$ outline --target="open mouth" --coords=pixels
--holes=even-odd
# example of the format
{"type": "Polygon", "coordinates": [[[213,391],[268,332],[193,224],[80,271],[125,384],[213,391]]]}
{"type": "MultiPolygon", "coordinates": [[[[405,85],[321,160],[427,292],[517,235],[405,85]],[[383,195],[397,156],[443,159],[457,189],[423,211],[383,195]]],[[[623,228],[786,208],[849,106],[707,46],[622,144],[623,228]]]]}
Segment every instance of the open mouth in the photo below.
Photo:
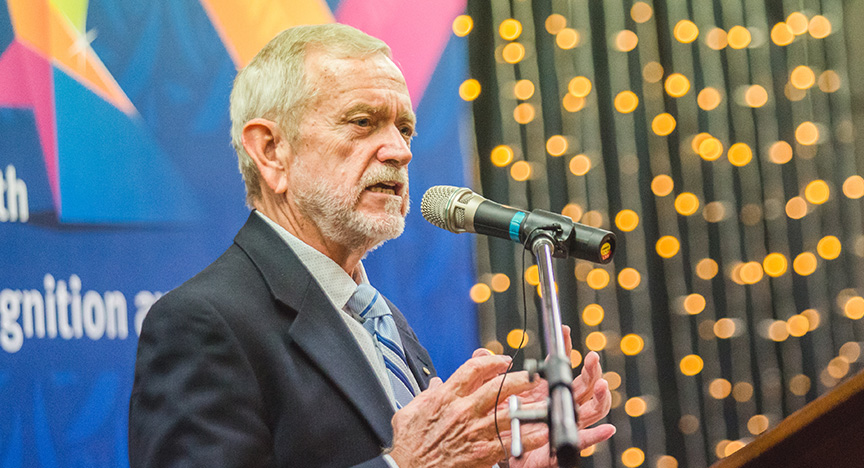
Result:
{"type": "Polygon", "coordinates": [[[370,186],[365,189],[373,192],[382,193],[390,195],[401,195],[403,185],[399,183],[390,181],[385,181],[370,186]]]}

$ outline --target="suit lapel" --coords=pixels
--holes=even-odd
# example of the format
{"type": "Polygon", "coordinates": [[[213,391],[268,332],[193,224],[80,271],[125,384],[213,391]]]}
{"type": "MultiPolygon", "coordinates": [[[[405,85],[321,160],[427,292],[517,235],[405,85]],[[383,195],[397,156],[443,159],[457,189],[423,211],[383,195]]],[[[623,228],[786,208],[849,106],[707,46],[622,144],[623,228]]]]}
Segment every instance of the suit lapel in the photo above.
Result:
{"type": "Polygon", "coordinates": [[[318,285],[287,244],[257,214],[252,213],[234,241],[246,252],[259,269],[275,299],[296,312],[297,316],[289,329],[289,333],[294,341],[322,372],[357,409],[363,416],[383,445],[389,444],[392,440],[392,428],[390,422],[393,412],[391,405],[375,376],[374,372],[352,334],[318,285]]]}

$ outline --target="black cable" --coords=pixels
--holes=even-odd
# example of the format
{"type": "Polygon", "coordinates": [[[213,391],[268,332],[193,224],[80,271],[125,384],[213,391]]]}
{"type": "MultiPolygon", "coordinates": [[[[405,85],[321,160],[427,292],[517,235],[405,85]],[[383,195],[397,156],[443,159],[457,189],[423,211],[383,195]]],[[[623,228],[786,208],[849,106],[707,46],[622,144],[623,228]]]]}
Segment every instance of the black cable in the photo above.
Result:
{"type": "MultiPolygon", "coordinates": [[[[527,293],[525,285],[526,282],[523,277],[522,285],[523,305],[523,320],[522,335],[518,346],[515,353],[511,357],[511,361],[506,370],[500,384],[496,398],[494,410],[494,418],[496,434],[506,459],[507,455],[507,451],[503,443],[499,427],[497,413],[497,409],[500,403],[500,398],[503,388],[504,382],[506,379],[506,375],[510,373],[517,357],[523,346],[527,332],[527,293]]],[[[523,276],[526,269],[525,252],[529,249],[525,248],[522,253],[522,268],[523,276]]],[[[539,229],[548,229],[551,227],[536,227],[527,234],[526,239],[530,239],[534,232],[539,229]]]]}

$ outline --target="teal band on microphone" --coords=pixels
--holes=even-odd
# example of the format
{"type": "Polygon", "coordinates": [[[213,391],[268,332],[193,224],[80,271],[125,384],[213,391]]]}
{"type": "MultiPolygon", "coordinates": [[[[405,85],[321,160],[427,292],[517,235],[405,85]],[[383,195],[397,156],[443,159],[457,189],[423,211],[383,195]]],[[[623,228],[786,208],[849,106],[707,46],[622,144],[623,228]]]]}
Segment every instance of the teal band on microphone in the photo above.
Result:
{"type": "Polygon", "coordinates": [[[509,235],[511,239],[515,242],[520,242],[519,237],[519,230],[520,226],[526,215],[525,212],[518,212],[511,218],[509,226],[509,235]]]}

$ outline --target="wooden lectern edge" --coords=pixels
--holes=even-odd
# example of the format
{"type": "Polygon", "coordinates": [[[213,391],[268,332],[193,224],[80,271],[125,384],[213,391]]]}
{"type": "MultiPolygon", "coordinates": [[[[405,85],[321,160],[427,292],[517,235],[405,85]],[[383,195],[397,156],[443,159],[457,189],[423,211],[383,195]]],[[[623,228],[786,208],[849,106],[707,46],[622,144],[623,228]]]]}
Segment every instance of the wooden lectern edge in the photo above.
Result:
{"type": "Polygon", "coordinates": [[[800,409],[781,421],[776,427],[758,436],[754,440],[738,451],[714,463],[710,468],[729,468],[742,466],[754,460],[773,447],[779,444],[791,435],[800,431],[827,413],[846,402],[856,394],[864,389],[864,370],[800,409]]]}

